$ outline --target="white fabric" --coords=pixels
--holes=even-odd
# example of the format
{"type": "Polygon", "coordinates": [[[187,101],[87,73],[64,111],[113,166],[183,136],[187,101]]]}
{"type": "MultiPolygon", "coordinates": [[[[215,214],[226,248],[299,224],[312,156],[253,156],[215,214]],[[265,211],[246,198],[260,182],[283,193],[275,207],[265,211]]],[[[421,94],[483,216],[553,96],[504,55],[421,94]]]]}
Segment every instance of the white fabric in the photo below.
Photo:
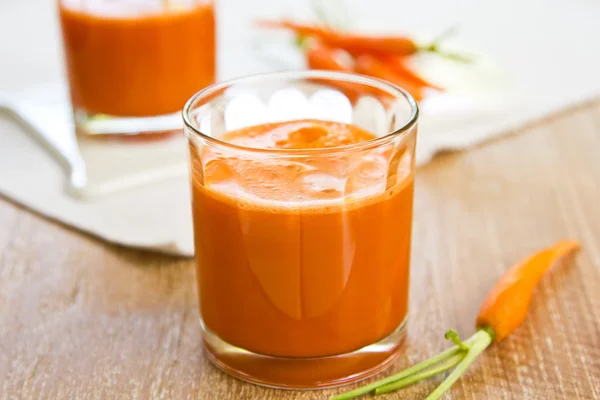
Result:
{"type": "MultiPolygon", "coordinates": [[[[414,61],[425,74],[449,89],[447,93],[423,104],[417,157],[420,164],[427,162],[437,151],[463,149],[507,132],[528,122],[600,95],[600,53],[597,42],[600,37],[600,2],[588,0],[534,0],[480,1],[462,0],[450,2],[441,0],[413,1],[359,0],[331,1],[329,10],[338,10],[333,4],[349,8],[354,27],[367,30],[378,30],[416,32],[428,38],[452,25],[459,25],[460,33],[453,47],[481,54],[476,65],[468,67],[422,57],[414,61]]],[[[0,116],[0,193],[38,212],[114,243],[187,256],[193,253],[188,184],[184,166],[178,176],[89,200],[78,200],[67,194],[64,170],[19,126],[0,116]]],[[[27,96],[25,89],[41,83],[55,81],[62,76],[60,45],[54,1],[42,0],[0,2],[0,93],[12,93],[12,97],[27,96]]],[[[219,4],[219,65],[221,78],[276,69],[302,67],[297,54],[283,46],[275,33],[256,33],[250,26],[253,17],[308,16],[309,1],[273,2],[269,0],[222,0],[219,4]],[[257,52],[257,42],[263,50],[257,52]],[[266,39],[276,44],[265,44],[266,39]]]]}

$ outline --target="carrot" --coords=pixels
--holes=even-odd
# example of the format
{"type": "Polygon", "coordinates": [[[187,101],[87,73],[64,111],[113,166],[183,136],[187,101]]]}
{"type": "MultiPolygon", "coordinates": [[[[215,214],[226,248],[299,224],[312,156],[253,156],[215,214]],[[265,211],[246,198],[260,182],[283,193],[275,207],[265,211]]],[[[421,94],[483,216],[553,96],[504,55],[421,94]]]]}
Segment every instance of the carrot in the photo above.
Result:
{"type": "Polygon", "coordinates": [[[541,250],[510,269],[498,280],[484,301],[476,320],[477,332],[463,343],[454,330],[447,331],[445,337],[453,341],[455,346],[429,359],[391,376],[354,390],[331,397],[330,400],[346,400],[356,398],[374,390],[377,395],[397,390],[456,367],[436,389],[425,400],[438,400],[455,383],[477,357],[492,343],[501,341],[519,327],[525,318],[535,288],[548,269],[559,260],[579,249],[579,244],[571,240],[563,240],[546,249],[541,250]]]}
{"type": "Polygon", "coordinates": [[[279,20],[275,21],[267,20],[257,20],[257,25],[262,28],[273,29],[285,29],[294,32],[296,35],[304,37],[314,37],[322,41],[326,42],[337,35],[334,31],[324,26],[305,24],[298,23],[288,20],[279,20]]]}
{"type": "Polygon", "coordinates": [[[413,40],[407,37],[389,36],[375,36],[352,34],[348,34],[315,25],[302,24],[287,20],[279,21],[258,21],[259,26],[266,28],[277,28],[289,30],[301,36],[313,36],[333,47],[340,48],[352,53],[359,52],[367,52],[383,54],[409,55],[416,53],[419,49],[413,40]]]}
{"type": "MultiPolygon", "coordinates": [[[[314,42],[305,48],[305,55],[307,64],[310,69],[314,69],[347,72],[355,72],[354,68],[340,60],[339,54],[336,54],[341,50],[332,48],[322,43],[318,42],[314,42]]],[[[337,81],[332,81],[320,79],[313,79],[313,81],[325,83],[343,92],[352,103],[356,102],[360,96],[368,94],[372,95],[378,98],[382,103],[387,104],[390,99],[390,95],[380,90],[349,82],[337,81]]]]}
{"type": "Polygon", "coordinates": [[[305,51],[305,55],[308,67],[312,69],[330,70],[335,71],[352,72],[353,70],[350,66],[343,63],[336,57],[335,50],[321,43],[314,43],[305,51]]]}
{"type": "Polygon", "coordinates": [[[522,323],[525,318],[532,295],[534,289],[548,268],[558,259],[574,251],[579,248],[579,243],[572,241],[566,240],[557,243],[550,248],[540,251],[523,262],[512,267],[496,284],[483,303],[478,315],[476,324],[478,328],[489,328],[493,330],[496,342],[503,340],[522,323]]]}
{"type": "Polygon", "coordinates": [[[381,55],[388,55],[405,56],[412,55],[420,51],[430,52],[435,53],[442,57],[459,62],[468,63],[473,60],[469,57],[461,54],[444,52],[440,47],[441,40],[455,33],[455,29],[451,29],[444,32],[440,35],[432,42],[426,45],[419,45],[411,38],[404,36],[383,36],[365,35],[345,33],[330,28],[317,25],[303,24],[287,20],[278,20],[274,21],[260,20],[257,23],[259,27],[274,29],[285,29],[294,32],[300,37],[314,37],[333,47],[339,48],[347,51],[352,54],[359,53],[371,53],[381,55]]]}
{"type": "MultiPolygon", "coordinates": [[[[307,64],[310,69],[326,70],[331,71],[350,72],[354,71],[352,67],[343,63],[336,54],[336,50],[329,47],[319,42],[315,42],[305,49],[305,55],[307,64]]],[[[322,80],[315,80],[334,87],[344,93],[352,104],[364,93],[364,89],[359,85],[355,85],[349,82],[322,80]]]]}
{"type": "Polygon", "coordinates": [[[349,52],[370,52],[380,54],[392,54],[404,56],[415,54],[419,49],[413,40],[407,37],[377,36],[366,36],[354,34],[350,34],[344,35],[338,34],[324,39],[330,45],[341,48],[349,52]]]}
{"type": "Polygon", "coordinates": [[[436,90],[443,91],[444,89],[436,85],[431,83],[423,78],[406,65],[406,58],[404,57],[393,55],[386,55],[381,57],[382,61],[387,65],[390,70],[398,75],[404,76],[415,84],[418,85],[429,87],[436,90]]]}
{"type": "Polygon", "coordinates": [[[412,81],[405,76],[394,73],[381,59],[371,54],[362,54],[355,58],[355,71],[362,74],[367,75],[387,81],[404,89],[407,91],[418,101],[422,100],[424,96],[424,85],[418,84],[412,81]]]}

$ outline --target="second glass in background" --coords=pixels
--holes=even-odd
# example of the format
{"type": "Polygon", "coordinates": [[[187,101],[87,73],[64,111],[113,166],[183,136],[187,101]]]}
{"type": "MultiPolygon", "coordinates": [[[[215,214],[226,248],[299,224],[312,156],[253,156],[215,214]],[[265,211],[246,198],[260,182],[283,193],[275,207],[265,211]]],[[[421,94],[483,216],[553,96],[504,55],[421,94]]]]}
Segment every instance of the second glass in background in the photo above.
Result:
{"type": "Polygon", "coordinates": [[[147,0],[142,2],[129,0],[58,0],[59,11],[70,92],[77,132],[84,135],[105,134],[131,134],[169,131],[181,127],[178,113],[191,95],[215,81],[215,15],[213,2],[209,0],[147,0]]]}

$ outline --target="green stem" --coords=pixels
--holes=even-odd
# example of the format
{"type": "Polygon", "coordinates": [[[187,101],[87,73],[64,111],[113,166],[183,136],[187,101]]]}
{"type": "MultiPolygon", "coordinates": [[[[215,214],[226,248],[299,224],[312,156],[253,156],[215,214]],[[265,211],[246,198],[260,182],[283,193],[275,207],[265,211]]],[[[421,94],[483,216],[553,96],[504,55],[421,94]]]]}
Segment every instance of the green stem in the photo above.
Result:
{"type": "Polygon", "coordinates": [[[434,40],[429,44],[424,46],[420,46],[418,49],[422,51],[432,52],[442,57],[455,61],[466,63],[471,63],[473,60],[473,58],[462,54],[445,52],[440,49],[440,45],[443,40],[455,35],[459,29],[455,26],[448,29],[441,34],[434,40]]]}
{"type": "Polygon", "coordinates": [[[467,64],[473,62],[473,58],[462,54],[443,52],[436,47],[434,48],[423,48],[422,50],[435,53],[436,54],[442,57],[450,60],[467,64]]]}
{"type": "Polygon", "coordinates": [[[428,47],[435,48],[437,48],[442,41],[446,39],[456,35],[458,32],[458,26],[450,26],[452,27],[448,28],[437,36],[431,43],[428,47]]]}
{"type": "Polygon", "coordinates": [[[379,387],[375,390],[375,394],[378,395],[401,389],[412,384],[439,374],[451,369],[462,361],[466,354],[465,352],[461,352],[430,368],[399,380],[379,387]]]}
{"type": "Polygon", "coordinates": [[[457,345],[460,349],[465,350],[469,350],[469,345],[465,344],[467,343],[462,342],[458,334],[454,329],[451,329],[446,332],[444,336],[446,340],[450,340],[457,345]]]}
{"type": "Polygon", "coordinates": [[[427,400],[436,400],[440,399],[446,391],[450,389],[453,384],[457,381],[475,359],[492,343],[494,335],[489,330],[484,328],[477,331],[468,341],[472,340],[472,344],[470,344],[470,348],[467,354],[458,365],[454,371],[425,399],[427,400]]]}
{"type": "Polygon", "coordinates": [[[299,35],[297,35],[294,39],[294,43],[301,51],[305,51],[309,46],[309,43],[307,43],[311,40],[305,36],[299,35]]]}
{"type": "MultiPolygon", "coordinates": [[[[330,397],[330,400],[346,400],[355,398],[361,396],[370,392],[381,386],[394,382],[428,368],[458,354],[463,354],[466,352],[460,349],[457,345],[447,350],[422,362],[388,377],[350,391],[330,397]]],[[[470,344],[470,339],[464,343],[470,344]]]]}

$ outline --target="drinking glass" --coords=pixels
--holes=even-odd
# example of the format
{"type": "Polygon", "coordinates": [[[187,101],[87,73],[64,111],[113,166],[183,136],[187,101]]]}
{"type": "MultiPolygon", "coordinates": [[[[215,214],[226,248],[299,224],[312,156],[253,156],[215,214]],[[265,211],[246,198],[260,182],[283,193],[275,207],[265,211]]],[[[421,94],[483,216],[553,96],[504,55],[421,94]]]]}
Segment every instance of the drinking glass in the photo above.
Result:
{"type": "Polygon", "coordinates": [[[122,135],[153,134],[155,138],[160,134],[180,132],[182,126],[179,112],[189,97],[215,81],[215,17],[213,0],[58,0],[59,12],[72,107],[77,133],[81,135],[122,135]]]}
{"type": "Polygon", "coordinates": [[[408,310],[409,279],[415,148],[418,112],[417,104],[407,92],[386,82],[354,74],[319,71],[303,71],[255,75],[213,85],[192,96],[182,112],[189,146],[196,264],[199,305],[206,354],[220,368],[241,379],[268,386],[287,388],[319,388],[339,385],[363,379],[383,369],[399,354],[408,310]],[[295,149],[245,147],[227,140],[226,132],[266,124],[304,120],[352,124],[377,136],[370,140],[336,147],[295,149]]]}

